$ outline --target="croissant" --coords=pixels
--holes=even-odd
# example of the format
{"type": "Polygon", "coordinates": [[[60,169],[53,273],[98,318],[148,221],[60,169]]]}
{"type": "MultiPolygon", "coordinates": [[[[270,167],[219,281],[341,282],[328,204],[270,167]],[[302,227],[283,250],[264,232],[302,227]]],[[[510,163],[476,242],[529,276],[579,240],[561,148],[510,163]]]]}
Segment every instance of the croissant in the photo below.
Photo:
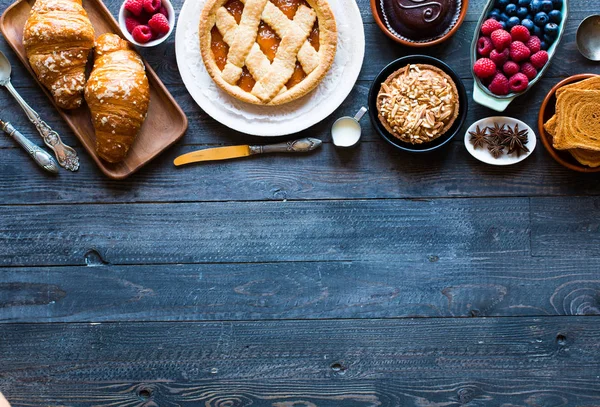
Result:
{"type": "Polygon", "coordinates": [[[74,109],[82,105],[85,82],[85,69],[89,54],[94,44],[94,30],[80,0],[37,0],[24,27],[23,42],[28,59],[33,70],[40,81],[51,93],[57,105],[65,109],[74,109]]]}
{"type": "Polygon", "coordinates": [[[106,33],[97,39],[95,45],[95,60],[93,69],[85,89],[85,99],[91,111],[92,119],[96,135],[96,151],[99,156],[108,162],[115,163],[124,160],[140,129],[147,115],[150,97],[150,90],[144,64],[141,58],[132,48],[127,41],[114,34],[106,33]]]}

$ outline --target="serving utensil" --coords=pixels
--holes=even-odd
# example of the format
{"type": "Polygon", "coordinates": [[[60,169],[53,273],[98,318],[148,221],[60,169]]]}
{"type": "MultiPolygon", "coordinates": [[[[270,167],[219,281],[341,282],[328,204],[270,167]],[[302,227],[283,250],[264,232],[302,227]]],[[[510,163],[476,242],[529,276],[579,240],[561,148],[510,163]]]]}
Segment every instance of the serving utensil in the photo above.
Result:
{"type": "Polygon", "coordinates": [[[58,134],[46,123],[42,120],[37,112],[27,104],[14,88],[10,81],[11,69],[11,65],[7,57],[0,51],[0,85],[5,87],[18,103],[25,112],[29,119],[35,126],[42,137],[44,142],[55,154],[59,165],[71,171],[76,171],[79,167],[79,159],[75,150],[63,143],[58,134]]]}
{"type": "Polygon", "coordinates": [[[33,143],[13,127],[9,122],[5,122],[0,119],[0,127],[4,132],[10,136],[27,151],[34,161],[42,168],[51,173],[57,174],[59,170],[56,162],[51,155],[33,143]]]}
{"type": "Polygon", "coordinates": [[[174,165],[179,166],[202,161],[208,161],[223,160],[259,154],[274,153],[302,153],[309,152],[316,149],[322,144],[321,140],[313,138],[304,138],[297,140],[281,143],[266,145],[243,145],[213,148],[199,150],[181,155],[174,160],[174,165]]]}
{"type": "Polygon", "coordinates": [[[592,61],[600,61],[600,15],[590,15],[581,22],[578,27],[576,37],[576,42],[578,49],[583,56],[592,61]]]}

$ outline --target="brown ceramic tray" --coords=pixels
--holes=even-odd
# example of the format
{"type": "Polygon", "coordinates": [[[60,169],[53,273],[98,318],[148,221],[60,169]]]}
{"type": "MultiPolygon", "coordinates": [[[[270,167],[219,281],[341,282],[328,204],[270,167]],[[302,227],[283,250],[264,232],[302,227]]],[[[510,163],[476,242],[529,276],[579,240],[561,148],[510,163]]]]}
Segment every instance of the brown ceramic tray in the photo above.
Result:
{"type": "MultiPolygon", "coordinates": [[[[102,171],[109,177],[115,179],[122,179],[132,174],[184,135],[188,125],[186,116],[151,67],[144,60],[150,85],[151,98],[149,107],[148,116],[126,158],[123,162],[116,164],[110,164],[99,158],[95,151],[95,135],[89,110],[86,106],[70,111],[63,110],[55,106],[60,114],[71,128],[102,171]]],[[[13,4],[4,12],[0,21],[0,29],[9,44],[32,75],[38,81],[28,63],[22,41],[23,28],[30,12],[31,7],[35,0],[21,0],[13,4]]],[[[100,0],[84,0],[83,5],[95,30],[96,37],[108,31],[121,35],[118,24],[110,12],[100,0]]],[[[47,90],[38,82],[54,105],[53,99],[47,90]]]]}
{"type": "Polygon", "coordinates": [[[547,121],[555,114],[556,99],[555,94],[558,89],[565,85],[595,76],[594,74],[578,74],[569,77],[559,82],[548,92],[541,105],[538,117],[538,129],[542,143],[551,156],[559,163],[569,169],[581,172],[592,173],[600,172],[600,167],[589,167],[581,164],[571,156],[571,154],[567,151],[556,150],[552,144],[552,138],[545,130],[543,125],[547,121]]]}
{"type": "Polygon", "coordinates": [[[458,19],[453,27],[447,33],[440,37],[433,40],[417,42],[405,40],[397,36],[388,29],[384,21],[384,18],[379,4],[379,0],[370,0],[371,11],[376,23],[384,34],[393,40],[404,45],[417,48],[426,47],[438,44],[453,36],[461,25],[467,13],[469,2],[469,0],[463,0],[461,4],[461,8],[458,19]]]}

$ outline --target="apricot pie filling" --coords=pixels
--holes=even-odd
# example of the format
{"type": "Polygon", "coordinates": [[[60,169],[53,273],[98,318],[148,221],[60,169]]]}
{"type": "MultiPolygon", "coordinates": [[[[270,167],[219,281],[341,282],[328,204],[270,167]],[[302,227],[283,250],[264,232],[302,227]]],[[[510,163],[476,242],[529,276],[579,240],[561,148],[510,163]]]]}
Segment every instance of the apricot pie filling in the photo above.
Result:
{"type": "Polygon", "coordinates": [[[256,104],[282,104],[302,96],[314,88],[322,79],[333,62],[337,39],[337,34],[334,17],[325,0],[308,0],[312,5],[305,0],[209,0],[203,11],[200,29],[200,37],[203,59],[210,74],[220,87],[237,98],[256,104]],[[325,36],[322,32],[321,25],[325,25],[325,36]]]}

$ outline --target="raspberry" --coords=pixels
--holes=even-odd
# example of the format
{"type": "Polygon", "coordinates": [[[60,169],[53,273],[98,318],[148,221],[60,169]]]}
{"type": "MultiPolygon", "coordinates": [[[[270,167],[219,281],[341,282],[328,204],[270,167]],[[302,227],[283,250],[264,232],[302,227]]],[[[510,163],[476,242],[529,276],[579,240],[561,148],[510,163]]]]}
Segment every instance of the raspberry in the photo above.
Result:
{"type": "Polygon", "coordinates": [[[494,77],[488,88],[493,94],[500,95],[504,95],[508,94],[509,88],[509,83],[507,78],[501,73],[497,73],[494,77]]]}
{"type": "Polygon", "coordinates": [[[518,64],[515,62],[511,61],[507,61],[503,66],[503,70],[505,74],[509,77],[513,76],[514,75],[519,72],[520,68],[518,64]]]}
{"type": "Polygon", "coordinates": [[[141,44],[146,43],[152,39],[152,33],[150,28],[146,25],[139,25],[133,30],[132,34],[133,38],[136,42],[141,43],[141,44]]]}
{"type": "Polygon", "coordinates": [[[499,29],[494,31],[491,35],[491,40],[495,47],[498,51],[502,51],[506,48],[510,46],[512,39],[510,34],[506,31],[502,29],[499,29]]]}
{"type": "Polygon", "coordinates": [[[520,41],[515,41],[510,44],[510,57],[513,61],[518,62],[523,61],[528,59],[531,53],[528,47],[526,47],[524,43],[520,41]]]}
{"type": "Polygon", "coordinates": [[[509,80],[509,87],[511,91],[516,92],[520,92],[524,91],[527,87],[529,83],[527,76],[522,73],[516,73],[516,74],[512,76],[509,80]]]}
{"type": "Polygon", "coordinates": [[[513,27],[512,28],[510,32],[513,41],[520,41],[525,43],[525,42],[529,40],[530,36],[530,32],[529,31],[525,26],[521,25],[518,25],[513,27]]]}
{"type": "Polygon", "coordinates": [[[529,80],[533,80],[536,77],[538,73],[536,69],[531,63],[527,62],[523,64],[522,64],[520,72],[521,71],[529,80]]]}
{"type": "Polygon", "coordinates": [[[159,11],[159,13],[163,15],[168,19],[169,17],[167,9],[163,6],[162,5],[159,11]]]}
{"type": "Polygon", "coordinates": [[[548,61],[548,53],[545,51],[538,51],[532,55],[530,61],[533,66],[538,69],[541,69],[548,61]]]}
{"type": "Polygon", "coordinates": [[[530,50],[532,55],[533,54],[541,50],[541,40],[536,36],[531,36],[527,42],[525,44],[530,50]]]}
{"type": "Polygon", "coordinates": [[[127,0],[125,3],[124,8],[133,14],[133,15],[138,16],[142,13],[143,5],[143,0],[127,0]]]}
{"type": "Polygon", "coordinates": [[[127,31],[131,34],[133,31],[140,23],[136,18],[130,17],[126,17],[125,22],[126,27],[127,31]]]}
{"type": "Polygon", "coordinates": [[[474,74],[479,78],[486,78],[494,76],[496,72],[496,66],[493,61],[487,58],[481,58],[474,63],[473,70],[474,74]]]}
{"type": "Polygon", "coordinates": [[[500,29],[502,29],[502,27],[501,23],[492,18],[488,19],[488,20],[484,21],[481,27],[481,30],[482,34],[486,36],[490,36],[493,31],[500,29]]]}
{"type": "Polygon", "coordinates": [[[489,58],[498,66],[501,66],[508,60],[509,56],[509,50],[507,49],[501,52],[499,52],[495,49],[490,52],[489,58]]]}
{"type": "Polygon", "coordinates": [[[492,43],[490,39],[487,37],[480,37],[477,44],[477,50],[480,55],[485,56],[487,57],[494,48],[492,43]]]}
{"type": "Polygon", "coordinates": [[[150,13],[154,13],[158,12],[161,6],[161,0],[143,0],[143,7],[146,12],[150,13]]]}
{"type": "Polygon", "coordinates": [[[166,17],[162,14],[158,13],[153,16],[149,21],[148,24],[152,31],[156,33],[158,36],[162,36],[168,33],[170,29],[169,23],[166,17]]]}

